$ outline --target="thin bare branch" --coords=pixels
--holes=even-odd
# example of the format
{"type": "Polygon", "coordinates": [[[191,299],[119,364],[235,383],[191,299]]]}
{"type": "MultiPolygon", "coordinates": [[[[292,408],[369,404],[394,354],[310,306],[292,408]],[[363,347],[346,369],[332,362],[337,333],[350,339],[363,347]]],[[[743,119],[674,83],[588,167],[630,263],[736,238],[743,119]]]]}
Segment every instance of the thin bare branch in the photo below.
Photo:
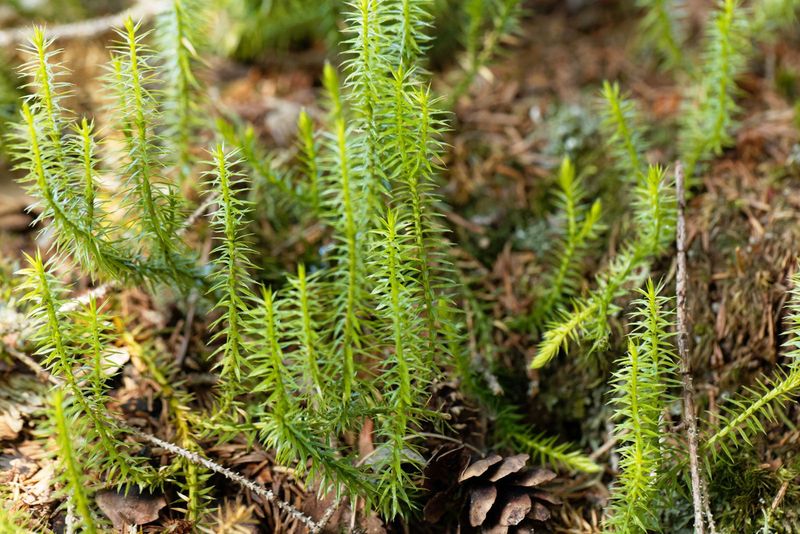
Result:
{"type": "Polygon", "coordinates": [[[329,507],[317,523],[317,527],[316,530],[312,531],[312,534],[316,534],[322,531],[327,525],[331,518],[339,507],[340,505],[339,500],[335,500],[329,507]]]}
{"type": "MultiPolygon", "coordinates": [[[[135,20],[147,20],[164,11],[169,6],[169,2],[162,0],[141,0],[132,7],[121,12],[105,16],[51,27],[47,31],[48,37],[59,40],[68,39],[85,39],[108,33],[112,28],[121,26],[126,18],[130,17],[135,20]]],[[[32,31],[30,26],[0,30],[0,48],[6,48],[26,41],[30,38],[32,31]]]]}
{"type": "Polygon", "coordinates": [[[694,390],[688,345],[689,339],[689,325],[686,299],[688,280],[686,249],[687,245],[685,215],[685,179],[683,165],[679,160],[675,167],[675,175],[678,209],[677,232],[677,278],[676,283],[677,305],[677,342],[681,365],[681,370],[683,389],[684,420],[687,431],[687,435],[695,525],[695,533],[700,534],[705,534],[703,487],[698,458],[698,435],[694,401],[694,390]]]}
{"type": "Polygon", "coordinates": [[[276,504],[281,511],[304,524],[312,532],[318,532],[318,525],[314,520],[290,504],[278,498],[274,492],[257,483],[250,480],[237,473],[199,455],[150,434],[133,429],[129,429],[133,435],[154,445],[158,446],[171,453],[182,457],[195,464],[222,475],[268,501],[276,504]]]}

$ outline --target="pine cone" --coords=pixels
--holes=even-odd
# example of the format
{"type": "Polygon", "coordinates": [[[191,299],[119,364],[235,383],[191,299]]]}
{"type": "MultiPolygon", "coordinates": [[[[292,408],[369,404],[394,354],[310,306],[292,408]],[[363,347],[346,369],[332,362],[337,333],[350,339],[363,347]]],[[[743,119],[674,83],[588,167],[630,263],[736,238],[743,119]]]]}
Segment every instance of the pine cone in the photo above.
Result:
{"type": "Polygon", "coordinates": [[[525,468],[529,457],[526,453],[504,458],[496,454],[472,463],[460,474],[459,483],[467,489],[468,501],[468,524],[486,534],[494,534],[543,532],[544,524],[551,516],[548,504],[559,504],[559,500],[537,487],[552,480],[557,475],[546,469],[525,468]]]}

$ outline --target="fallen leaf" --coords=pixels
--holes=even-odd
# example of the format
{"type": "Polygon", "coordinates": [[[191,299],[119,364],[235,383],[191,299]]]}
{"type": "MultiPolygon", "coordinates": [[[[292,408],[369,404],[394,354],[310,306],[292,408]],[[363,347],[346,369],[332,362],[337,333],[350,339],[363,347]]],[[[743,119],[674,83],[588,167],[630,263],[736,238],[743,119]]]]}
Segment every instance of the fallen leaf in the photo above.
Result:
{"type": "Polygon", "coordinates": [[[147,524],[158,519],[160,510],[166,506],[165,496],[145,495],[141,494],[134,490],[129,491],[127,495],[114,490],[104,490],[97,493],[95,498],[99,507],[112,522],[115,528],[123,530],[126,526],[147,524]]]}
{"type": "Polygon", "coordinates": [[[366,418],[358,435],[358,444],[359,458],[365,458],[374,452],[373,436],[374,424],[373,420],[369,418],[366,418]]]}
{"type": "Polygon", "coordinates": [[[15,406],[9,406],[5,412],[0,412],[0,440],[12,440],[16,439],[23,426],[24,423],[22,415],[15,406]]]}

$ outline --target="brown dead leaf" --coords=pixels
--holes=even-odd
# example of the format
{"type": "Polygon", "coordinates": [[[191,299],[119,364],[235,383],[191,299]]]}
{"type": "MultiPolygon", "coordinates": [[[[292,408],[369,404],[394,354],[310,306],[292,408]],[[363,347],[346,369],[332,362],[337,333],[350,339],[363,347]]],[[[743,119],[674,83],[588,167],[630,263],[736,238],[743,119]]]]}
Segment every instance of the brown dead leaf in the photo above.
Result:
{"type": "Polygon", "coordinates": [[[160,510],[166,506],[166,500],[163,495],[144,495],[132,490],[126,495],[114,490],[99,491],[95,498],[99,507],[112,522],[115,528],[120,529],[133,525],[143,525],[158,519],[160,510]]]}
{"type": "Polygon", "coordinates": [[[358,442],[359,458],[364,459],[371,455],[375,450],[373,439],[374,422],[371,418],[366,418],[360,431],[358,437],[358,442]]]}
{"type": "Polygon", "coordinates": [[[16,406],[9,406],[5,412],[0,412],[0,441],[11,440],[16,439],[23,426],[24,422],[22,415],[16,406]]]}

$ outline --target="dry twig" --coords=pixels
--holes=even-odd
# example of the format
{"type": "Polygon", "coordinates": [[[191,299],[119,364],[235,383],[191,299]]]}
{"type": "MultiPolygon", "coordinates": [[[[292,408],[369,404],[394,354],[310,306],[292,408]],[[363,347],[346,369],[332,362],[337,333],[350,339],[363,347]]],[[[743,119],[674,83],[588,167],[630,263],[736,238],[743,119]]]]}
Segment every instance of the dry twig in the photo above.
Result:
{"type": "MultiPolygon", "coordinates": [[[[166,9],[169,3],[164,0],[141,0],[130,8],[115,14],[51,27],[47,31],[47,37],[54,39],[87,39],[106,33],[115,27],[122,26],[126,18],[130,17],[135,20],[147,20],[157,15],[166,9]]],[[[0,30],[0,48],[6,48],[25,41],[31,37],[31,29],[28,25],[4,30],[0,30]]]]}
{"type": "Polygon", "coordinates": [[[290,504],[278,498],[272,490],[267,489],[263,486],[246,478],[239,474],[195,453],[182,448],[175,444],[165,441],[150,434],[134,429],[130,429],[131,434],[171,453],[182,457],[195,464],[222,475],[268,501],[276,504],[280,510],[307,526],[310,532],[314,533],[319,532],[319,525],[311,518],[290,504]]]}
{"type": "Polygon", "coordinates": [[[675,174],[678,208],[677,233],[677,276],[676,283],[677,305],[677,342],[681,365],[681,371],[683,387],[683,397],[684,419],[686,425],[695,523],[695,532],[699,534],[705,534],[703,487],[699,466],[697,438],[698,434],[694,403],[694,389],[691,371],[691,365],[688,347],[689,333],[687,306],[686,302],[688,278],[686,254],[685,189],[685,178],[682,163],[678,161],[675,168],[675,174]]]}

